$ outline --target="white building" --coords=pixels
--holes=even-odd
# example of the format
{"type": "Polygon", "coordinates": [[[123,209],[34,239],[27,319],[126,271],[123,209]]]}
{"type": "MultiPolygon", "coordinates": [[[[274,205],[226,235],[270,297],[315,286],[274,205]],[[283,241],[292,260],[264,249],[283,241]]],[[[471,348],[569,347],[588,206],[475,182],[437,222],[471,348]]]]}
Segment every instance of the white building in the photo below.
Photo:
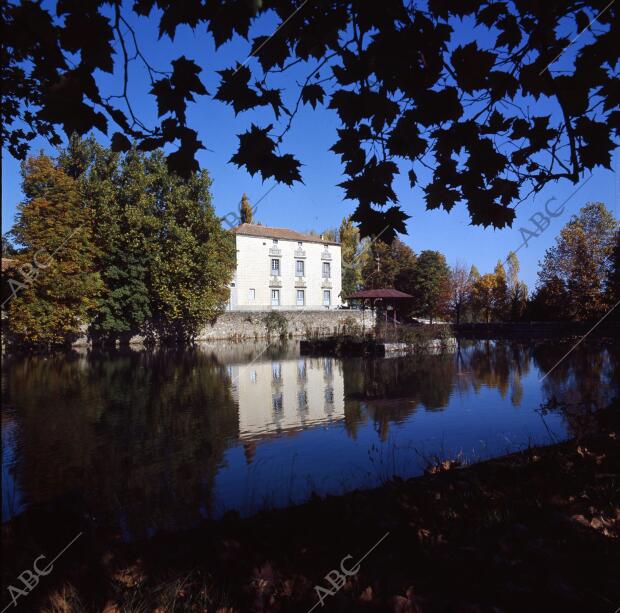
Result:
{"type": "Polygon", "coordinates": [[[233,396],[238,403],[239,417],[239,435],[242,440],[261,438],[277,432],[294,432],[344,419],[344,378],[341,362],[332,358],[315,358],[301,357],[297,359],[261,360],[229,366],[229,373],[233,382],[233,396]]]}
{"type": "Polygon", "coordinates": [[[242,224],[233,230],[236,236],[237,267],[231,286],[229,309],[234,311],[251,310],[317,310],[332,309],[341,305],[341,248],[339,243],[324,240],[317,236],[313,236],[282,228],[273,228],[255,224],[242,224]]]}

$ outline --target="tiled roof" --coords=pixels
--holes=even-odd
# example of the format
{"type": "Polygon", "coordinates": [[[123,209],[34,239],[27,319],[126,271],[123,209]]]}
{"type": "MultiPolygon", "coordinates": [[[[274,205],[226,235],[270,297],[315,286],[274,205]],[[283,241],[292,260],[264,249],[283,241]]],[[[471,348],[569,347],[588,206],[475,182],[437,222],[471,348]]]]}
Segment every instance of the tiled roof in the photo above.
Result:
{"type": "Polygon", "coordinates": [[[301,233],[290,229],[269,227],[261,225],[245,223],[233,229],[234,233],[242,235],[297,241],[320,243],[323,244],[340,245],[337,242],[324,240],[317,236],[301,233]]]}

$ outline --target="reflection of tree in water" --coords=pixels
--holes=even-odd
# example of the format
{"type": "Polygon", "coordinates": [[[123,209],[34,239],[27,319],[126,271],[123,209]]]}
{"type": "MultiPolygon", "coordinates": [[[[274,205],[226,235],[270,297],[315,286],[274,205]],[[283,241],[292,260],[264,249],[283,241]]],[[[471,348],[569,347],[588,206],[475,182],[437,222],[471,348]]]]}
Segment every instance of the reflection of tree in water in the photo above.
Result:
{"type": "Polygon", "coordinates": [[[612,342],[589,340],[582,343],[573,351],[566,355],[577,341],[573,340],[537,344],[533,351],[533,358],[542,375],[548,373],[541,383],[546,404],[550,409],[561,410],[571,435],[580,435],[593,424],[592,414],[599,408],[608,406],[613,398],[618,395],[620,388],[620,348],[612,342]]]}
{"type": "Polygon", "coordinates": [[[127,353],[88,358],[29,358],[13,364],[6,378],[6,399],[19,407],[23,421],[19,473],[20,486],[30,502],[53,500],[69,493],[77,493],[90,513],[108,522],[119,522],[134,536],[144,535],[150,528],[192,523],[199,519],[200,511],[209,512],[214,478],[226,447],[238,437],[237,411],[225,380],[223,369],[214,359],[198,353],[161,351],[154,353],[127,353]],[[27,458],[38,458],[35,466],[27,458]]]}
{"type": "Polygon", "coordinates": [[[390,422],[403,423],[416,409],[418,404],[422,404],[429,410],[439,410],[445,407],[449,401],[456,365],[453,355],[431,355],[384,359],[365,359],[347,360],[343,362],[346,400],[345,409],[345,426],[352,437],[363,420],[362,402],[370,418],[374,420],[382,440],[387,438],[390,422]]]}
{"type": "Polygon", "coordinates": [[[531,357],[529,346],[513,342],[502,342],[486,340],[465,343],[465,351],[459,351],[459,359],[461,363],[461,372],[465,372],[469,376],[461,378],[465,385],[471,385],[477,394],[483,386],[498,390],[502,398],[506,398],[509,391],[512,404],[519,407],[523,394],[522,377],[528,374],[531,357]]]}
{"type": "Polygon", "coordinates": [[[343,362],[345,377],[345,426],[349,434],[354,437],[360,425],[368,419],[374,420],[382,440],[386,440],[390,422],[402,423],[421,405],[428,411],[442,410],[447,407],[453,393],[478,393],[483,387],[496,388],[504,399],[510,391],[510,398],[513,406],[519,406],[523,396],[522,378],[529,372],[531,351],[528,346],[513,342],[467,341],[460,344],[458,352],[436,355],[428,354],[386,359],[350,359],[343,362]]]}

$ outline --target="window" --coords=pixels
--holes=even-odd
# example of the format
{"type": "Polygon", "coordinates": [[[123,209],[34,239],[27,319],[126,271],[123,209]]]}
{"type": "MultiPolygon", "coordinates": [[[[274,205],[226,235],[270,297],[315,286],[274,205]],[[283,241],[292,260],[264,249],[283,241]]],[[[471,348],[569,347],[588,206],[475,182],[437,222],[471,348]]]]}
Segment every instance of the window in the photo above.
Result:
{"type": "Polygon", "coordinates": [[[300,248],[300,250],[303,246],[303,242],[302,241],[298,241],[298,248],[300,248]]]}
{"type": "Polygon", "coordinates": [[[250,288],[249,290],[248,297],[249,301],[255,301],[256,297],[256,291],[254,288],[250,288]]]}
{"type": "Polygon", "coordinates": [[[257,381],[257,372],[256,370],[252,370],[250,373],[250,380],[252,383],[256,383],[257,381]]]}
{"type": "Polygon", "coordinates": [[[305,270],[304,261],[302,260],[296,260],[296,266],[295,270],[296,272],[296,276],[301,277],[305,276],[305,270]]]}
{"type": "Polygon", "coordinates": [[[272,405],[275,419],[281,416],[283,408],[283,396],[281,392],[279,393],[274,393],[272,396],[272,405]]]}
{"type": "Polygon", "coordinates": [[[273,239],[273,245],[276,246],[278,245],[278,239],[273,239]]]}
{"type": "Polygon", "coordinates": [[[331,267],[330,262],[323,262],[322,269],[322,277],[325,278],[330,278],[331,274],[331,267]]]}
{"type": "Polygon", "coordinates": [[[328,405],[333,405],[334,403],[334,391],[332,387],[326,387],[324,392],[324,396],[325,402],[328,405]]]}
{"type": "Polygon", "coordinates": [[[271,302],[272,306],[278,306],[280,303],[280,290],[276,289],[272,289],[271,292],[271,302]]]}
{"type": "Polygon", "coordinates": [[[305,360],[299,360],[298,363],[298,379],[302,381],[305,381],[307,377],[306,362],[305,360]]]}
{"type": "Polygon", "coordinates": [[[324,373],[327,377],[332,376],[333,372],[333,366],[332,359],[330,358],[326,358],[325,357],[323,365],[324,373]]]}
{"type": "Polygon", "coordinates": [[[278,259],[272,259],[271,262],[271,272],[272,276],[280,276],[280,260],[278,259]]]}
{"type": "Polygon", "coordinates": [[[330,290],[324,290],[323,293],[323,305],[328,306],[331,304],[331,294],[330,290]]]}
{"type": "Polygon", "coordinates": [[[305,291],[303,290],[297,290],[297,297],[296,302],[297,306],[303,306],[305,303],[305,291]]]}

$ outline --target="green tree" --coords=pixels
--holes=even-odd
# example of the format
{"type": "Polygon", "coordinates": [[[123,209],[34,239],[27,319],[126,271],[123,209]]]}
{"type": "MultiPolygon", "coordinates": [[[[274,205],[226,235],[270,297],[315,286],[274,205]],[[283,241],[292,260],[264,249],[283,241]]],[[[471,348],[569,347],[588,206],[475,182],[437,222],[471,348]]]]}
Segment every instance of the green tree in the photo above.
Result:
{"type": "Polygon", "coordinates": [[[229,295],[229,286],[235,265],[234,235],[223,230],[212,206],[210,189],[211,180],[206,170],[193,175],[189,181],[185,181],[168,171],[164,155],[159,151],[147,159],[146,168],[151,177],[149,192],[153,198],[156,220],[154,251],[150,262],[149,277],[153,331],[164,340],[191,342],[202,327],[221,312],[229,295]]]}
{"type": "Polygon", "coordinates": [[[249,202],[247,195],[244,192],[240,203],[240,223],[244,223],[253,224],[253,209],[249,202]]]}
{"type": "Polygon", "coordinates": [[[342,295],[345,297],[358,290],[362,285],[362,270],[368,258],[369,252],[366,242],[362,243],[359,230],[353,223],[350,216],[343,219],[339,228],[338,234],[341,246],[342,260],[342,295]]]}
{"type": "Polygon", "coordinates": [[[428,317],[432,324],[432,320],[447,314],[450,297],[450,270],[446,262],[444,255],[437,251],[425,250],[420,253],[414,266],[403,270],[397,280],[398,288],[413,295],[413,314],[428,317]]]}
{"type": "Polygon", "coordinates": [[[567,297],[563,302],[546,305],[559,317],[580,320],[588,320],[600,317],[609,306],[606,285],[609,276],[618,223],[602,202],[589,203],[562,228],[554,246],[547,250],[538,273],[539,286],[542,288],[551,284],[563,286],[563,291],[545,292],[539,295],[549,298],[556,296],[567,297]]]}
{"type": "Polygon", "coordinates": [[[94,334],[109,342],[129,340],[130,336],[143,332],[151,314],[148,278],[151,259],[156,246],[155,242],[157,222],[153,195],[149,191],[151,179],[147,173],[145,155],[133,150],[120,159],[108,150],[98,148],[95,153],[90,170],[82,178],[86,199],[97,211],[95,226],[98,248],[98,263],[105,286],[104,294],[100,300],[92,325],[94,334]]]}
{"type": "Polygon", "coordinates": [[[29,159],[22,166],[22,189],[26,199],[18,205],[17,219],[10,234],[24,249],[19,259],[28,265],[31,271],[25,284],[9,304],[9,328],[21,344],[45,347],[65,344],[80,334],[81,326],[88,323],[95,309],[103,288],[101,277],[95,269],[96,251],[93,243],[92,228],[93,210],[83,205],[77,179],[71,176],[55,161],[43,154],[29,159]]]}
{"type": "Polygon", "coordinates": [[[415,268],[416,256],[412,249],[400,240],[396,239],[390,245],[381,240],[372,241],[370,252],[362,270],[363,285],[365,289],[388,288],[397,288],[397,279],[404,270],[415,268]]]}

